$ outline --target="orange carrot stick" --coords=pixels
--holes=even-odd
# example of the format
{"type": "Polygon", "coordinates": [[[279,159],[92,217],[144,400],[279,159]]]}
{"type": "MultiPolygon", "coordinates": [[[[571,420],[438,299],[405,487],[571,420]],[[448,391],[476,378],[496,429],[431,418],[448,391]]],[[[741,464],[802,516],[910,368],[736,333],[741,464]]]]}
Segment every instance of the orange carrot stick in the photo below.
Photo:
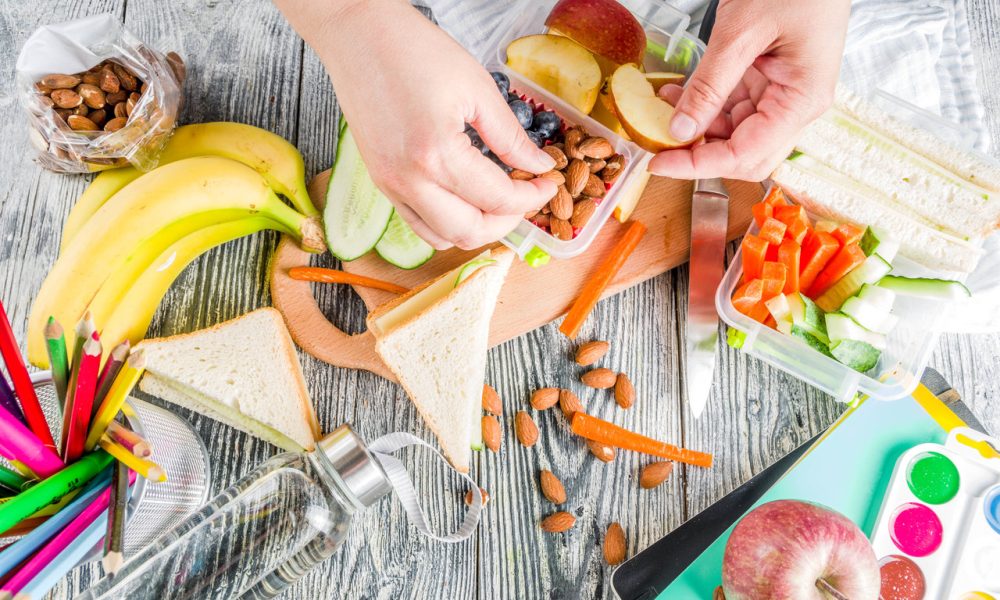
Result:
{"type": "Polygon", "coordinates": [[[316,267],[294,267],[289,270],[289,275],[292,279],[325,283],[337,283],[354,285],[387,291],[398,294],[408,293],[409,289],[392,283],[338,270],[316,267]]]}
{"type": "Polygon", "coordinates": [[[580,328],[599,300],[602,294],[613,278],[620,270],[630,255],[635,249],[647,230],[646,226],[637,221],[632,221],[629,227],[618,241],[590,279],[586,282],[580,294],[572,305],[559,329],[570,339],[575,339],[580,328]]]}
{"type": "Polygon", "coordinates": [[[608,445],[652,455],[670,460],[707,468],[712,466],[713,458],[712,454],[685,449],[649,438],[625,429],[611,423],[579,411],[574,414],[571,424],[572,431],[576,434],[587,439],[608,445]]]}

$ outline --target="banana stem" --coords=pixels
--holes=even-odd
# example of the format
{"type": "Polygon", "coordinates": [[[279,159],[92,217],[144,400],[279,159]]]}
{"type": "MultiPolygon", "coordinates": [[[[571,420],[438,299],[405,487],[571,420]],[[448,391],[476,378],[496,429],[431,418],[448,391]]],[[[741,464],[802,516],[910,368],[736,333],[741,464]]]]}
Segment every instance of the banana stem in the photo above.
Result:
{"type": "Polygon", "coordinates": [[[299,239],[302,250],[313,253],[323,253],[326,249],[325,237],[318,217],[305,215],[286,205],[272,192],[274,203],[281,206],[269,207],[268,217],[280,225],[283,231],[299,239]]]}

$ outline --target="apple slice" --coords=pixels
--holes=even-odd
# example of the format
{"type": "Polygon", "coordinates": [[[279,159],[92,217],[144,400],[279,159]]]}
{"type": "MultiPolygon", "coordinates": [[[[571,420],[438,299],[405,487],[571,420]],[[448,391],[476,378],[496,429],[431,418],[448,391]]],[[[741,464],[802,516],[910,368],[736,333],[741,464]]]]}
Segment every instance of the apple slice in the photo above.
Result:
{"type": "Polygon", "coordinates": [[[517,38],[507,46],[507,65],[511,68],[570,104],[585,114],[591,111],[596,101],[601,84],[601,73],[599,65],[591,52],[567,37],[545,34],[517,38]]]}
{"type": "Polygon", "coordinates": [[[549,28],[576,41],[595,54],[617,65],[629,63],[642,64],[646,48],[646,34],[641,25],[627,8],[615,0],[560,0],[552,9],[545,22],[549,28]]]}
{"type": "Polygon", "coordinates": [[[654,90],[658,91],[662,86],[669,84],[683,85],[686,79],[686,76],[682,74],[669,72],[646,72],[645,76],[652,86],[654,90]]]}
{"type": "Polygon", "coordinates": [[[688,147],[695,141],[679,141],[669,134],[670,122],[674,114],[674,108],[667,102],[657,96],[652,86],[643,73],[634,65],[623,65],[616,70],[610,81],[610,94],[615,111],[622,126],[636,144],[649,152],[658,152],[670,149],[688,147]]]}

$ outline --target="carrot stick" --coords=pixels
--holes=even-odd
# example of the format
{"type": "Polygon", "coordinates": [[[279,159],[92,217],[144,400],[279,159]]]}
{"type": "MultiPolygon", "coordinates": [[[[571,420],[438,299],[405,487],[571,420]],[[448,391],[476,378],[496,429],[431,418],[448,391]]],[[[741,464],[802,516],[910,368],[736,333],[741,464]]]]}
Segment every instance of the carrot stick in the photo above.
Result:
{"type": "Polygon", "coordinates": [[[398,294],[408,293],[409,289],[392,283],[338,270],[315,267],[294,267],[289,270],[289,275],[292,279],[328,283],[337,283],[354,285],[387,291],[398,294]]]}
{"type": "Polygon", "coordinates": [[[646,437],[585,413],[579,411],[574,414],[571,424],[572,431],[576,434],[587,439],[608,445],[652,455],[671,460],[697,466],[708,468],[712,466],[713,458],[712,454],[685,449],[646,437]]]}
{"type": "Polygon", "coordinates": [[[635,249],[647,230],[646,226],[637,221],[632,221],[629,227],[618,241],[590,279],[586,282],[580,294],[572,305],[559,329],[571,340],[575,338],[587,317],[592,311],[604,291],[614,277],[620,270],[630,255],[635,249]]]}

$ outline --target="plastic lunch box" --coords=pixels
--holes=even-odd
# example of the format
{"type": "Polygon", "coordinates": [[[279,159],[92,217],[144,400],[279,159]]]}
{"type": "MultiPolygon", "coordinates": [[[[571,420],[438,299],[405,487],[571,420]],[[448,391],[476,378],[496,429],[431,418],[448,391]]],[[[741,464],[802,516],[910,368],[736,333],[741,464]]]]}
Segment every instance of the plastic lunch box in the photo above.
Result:
{"type": "MultiPolygon", "coordinates": [[[[738,250],[717,291],[716,306],[719,316],[730,326],[746,334],[742,347],[743,351],[796,377],[834,396],[840,402],[850,402],[858,393],[882,400],[895,400],[909,395],[915,389],[937,343],[940,327],[947,311],[942,310],[940,302],[898,295],[893,310],[901,319],[887,340],[887,346],[877,366],[867,374],[860,373],[811,349],[798,339],[781,333],[751,319],[736,310],[730,300],[742,277],[742,255],[738,250]]],[[[918,126],[963,149],[971,151],[972,137],[964,130],[931,113],[882,92],[869,93],[872,102],[912,125],[918,126]]],[[[893,262],[894,273],[906,276],[955,278],[954,276],[928,270],[898,255],[893,262]]],[[[747,233],[757,233],[757,225],[752,223],[747,233]]]]}
{"type": "MultiPolygon", "coordinates": [[[[544,264],[549,256],[561,259],[571,258],[584,252],[613,213],[624,192],[646,166],[652,155],[612,132],[599,123],[507,67],[505,50],[510,42],[520,37],[547,32],[544,22],[555,1],[523,0],[511,6],[506,20],[499,25],[497,33],[484,47],[488,49],[486,55],[478,57],[488,70],[503,72],[509,76],[513,90],[554,111],[570,126],[581,125],[591,134],[605,137],[627,161],[626,170],[611,188],[586,226],[570,241],[559,240],[525,219],[502,242],[531,264],[544,264]]],[[[686,31],[691,18],[659,0],[622,0],[645,28],[648,42],[645,64],[646,71],[666,71],[690,75],[698,65],[706,46],[686,31]]]]}

